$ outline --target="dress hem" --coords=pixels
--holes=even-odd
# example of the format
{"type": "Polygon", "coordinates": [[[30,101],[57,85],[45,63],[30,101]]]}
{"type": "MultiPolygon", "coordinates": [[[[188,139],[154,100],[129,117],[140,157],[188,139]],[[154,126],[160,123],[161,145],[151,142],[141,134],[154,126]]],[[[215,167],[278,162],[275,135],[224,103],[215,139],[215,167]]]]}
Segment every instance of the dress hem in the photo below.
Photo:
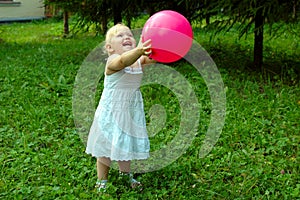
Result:
{"type": "Polygon", "coordinates": [[[112,161],[126,161],[141,160],[146,160],[151,156],[147,155],[146,157],[135,158],[121,159],[111,158],[110,156],[102,155],[96,155],[92,153],[86,152],[88,154],[93,155],[91,156],[97,158],[101,158],[103,157],[108,158],[112,161]]]}

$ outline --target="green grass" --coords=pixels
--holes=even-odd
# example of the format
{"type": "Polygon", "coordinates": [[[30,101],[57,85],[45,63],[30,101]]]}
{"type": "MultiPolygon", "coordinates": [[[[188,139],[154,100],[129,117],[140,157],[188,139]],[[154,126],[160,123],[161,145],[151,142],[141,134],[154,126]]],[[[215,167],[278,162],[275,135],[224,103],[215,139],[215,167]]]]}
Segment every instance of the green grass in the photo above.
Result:
{"type": "MultiPolygon", "coordinates": [[[[271,79],[262,74],[247,70],[247,63],[251,60],[252,38],[237,40],[235,32],[219,35],[209,42],[211,33],[204,29],[195,31],[196,38],[208,51],[218,66],[226,88],[226,117],[225,126],[220,138],[210,154],[200,159],[198,155],[209,121],[211,112],[209,95],[204,82],[197,72],[186,63],[180,62],[173,66],[191,83],[201,104],[199,130],[192,144],[180,158],[161,170],[140,174],[139,178],[144,184],[144,189],[141,193],[116,184],[117,170],[111,170],[111,176],[115,183],[109,186],[107,195],[100,198],[93,187],[96,181],[95,160],[85,153],[85,147],[76,131],[72,114],[72,97],[74,80],[82,62],[92,49],[102,42],[103,37],[84,34],[64,39],[60,36],[62,28],[61,23],[40,22],[36,23],[9,24],[0,26],[1,39],[0,44],[0,186],[0,199],[288,199],[297,199],[300,195],[299,160],[300,124],[300,87],[294,71],[283,71],[271,79]]],[[[166,107],[168,114],[167,128],[151,139],[151,148],[158,149],[173,139],[178,119],[178,104],[175,96],[170,94],[167,89],[157,86],[141,88],[144,94],[146,113],[152,104],[159,103],[166,107]]],[[[288,36],[270,39],[265,47],[266,51],[266,62],[280,66],[285,63],[287,70],[299,67],[299,47],[295,41],[295,36],[288,36]]]]}

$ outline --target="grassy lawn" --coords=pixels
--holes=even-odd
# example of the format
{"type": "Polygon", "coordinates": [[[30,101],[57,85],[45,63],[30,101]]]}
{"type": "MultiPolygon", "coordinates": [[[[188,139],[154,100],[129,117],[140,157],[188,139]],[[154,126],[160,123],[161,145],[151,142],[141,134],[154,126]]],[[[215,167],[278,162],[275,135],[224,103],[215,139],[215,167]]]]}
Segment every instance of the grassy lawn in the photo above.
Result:
{"type": "MultiPolygon", "coordinates": [[[[297,74],[300,53],[299,37],[287,34],[277,38],[267,38],[265,45],[265,61],[274,76],[269,76],[248,70],[253,48],[253,37],[237,39],[238,34],[234,31],[211,38],[211,32],[195,25],[195,38],[209,53],[217,64],[226,88],[226,120],[221,136],[211,152],[205,158],[199,158],[199,151],[211,117],[210,99],[206,86],[200,75],[186,63],[180,62],[173,66],[179,72],[192,84],[197,97],[201,103],[199,127],[197,135],[192,144],[181,157],[163,169],[139,175],[138,179],[144,183],[144,189],[141,193],[116,184],[117,170],[111,170],[111,176],[114,184],[110,185],[106,196],[99,196],[94,188],[96,180],[95,160],[85,153],[85,147],[76,131],[73,119],[72,106],[72,97],[75,77],[85,57],[103,40],[103,36],[95,36],[87,33],[68,38],[61,38],[62,23],[34,22],[36,23],[9,24],[0,26],[0,167],[0,199],[288,199],[298,199],[300,195],[300,162],[299,158],[300,128],[300,86],[297,74]],[[279,66],[284,66],[282,70],[271,70],[279,66]]],[[[169,113],[165,128],[151,140],[151,148],[159,148],[171,141],[177,128],[179,107],[174,96],[168,94],[165,88],[155,86],[151,93],[151,86],[142,88],[145,102],[146,115],[151,105],[158,103],[163,104],[169,113]],[[159,100],[154,96],[163,96],[159,100]]]]}

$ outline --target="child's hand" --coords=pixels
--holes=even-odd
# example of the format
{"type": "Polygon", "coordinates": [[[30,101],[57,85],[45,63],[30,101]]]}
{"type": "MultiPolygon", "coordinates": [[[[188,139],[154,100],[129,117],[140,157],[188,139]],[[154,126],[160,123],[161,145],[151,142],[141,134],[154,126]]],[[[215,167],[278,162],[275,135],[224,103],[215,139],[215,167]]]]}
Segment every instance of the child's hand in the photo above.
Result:
{"type": "Polygon", "coordinates": [[[142,49],[143,53],[143,55],[149,56],[152,52],[151,47],[152,47],[151,40],[151,39],[146,40],[148,41],[142,42],[142,36],[141,36],[139,41],[138,48],[142,49]]]}

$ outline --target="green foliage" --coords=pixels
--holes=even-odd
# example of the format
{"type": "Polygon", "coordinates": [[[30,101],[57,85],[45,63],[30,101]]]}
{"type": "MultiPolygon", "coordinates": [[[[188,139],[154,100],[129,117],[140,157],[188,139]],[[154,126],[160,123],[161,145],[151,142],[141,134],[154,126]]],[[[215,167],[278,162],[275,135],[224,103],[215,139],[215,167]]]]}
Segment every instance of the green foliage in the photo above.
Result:
{"type": "MultiPolygon", "coordinates": [[[[213,21],[215,22],[211,24],[214,28],[218,27],[219,31],[225,30],[228,31],[234,26],[238,25],[239,35],[241,37],[250,33],[254,33],[255,38],[254,41],[253,65],[252,68],[258,70],[263,69],[263,62],[264,28],[267,23],[270,27],[277,22],[294,23],[298,23],[298,16],[299,12],[298,5],[297,1],[281,0],[269,0],[265,1],[247,0],[240,1],[224,0],[219,1],[211,1],[206,9],[210,11],[208,13],[218,17],[220,19],[213,21]]],[[[278,34],[278,29],[274,29],[270,28],[268,33],[272,35],[278,34]]]]}
{"type": "Polygon", "coordinates": [[[81,30],[88,30],[94,26],[98,33],[105,33],[107,30],[107,26],[110,26],[109,22],[113,20],[114,24],[122,22],[126,24],[130,27],[131,25],[131,21],[140,15],[144,11],[140,1],[136,1],[112,0],[76,0],[67,1],[53,0],[44,0],[45,4],[54,6],[65,11],[72,13],[73,17],[76,21],[76,25],[75,27],[81,30]]]}
{"type": "Polygon", "coordinates": [[[250,32],[251,24],[253,24],[255,16],[260,12],[263,17],[263,24],[273,24],[277,22],[287,22],[285,23],[293,22],[297,22],[297,19],[299,12],[297,1],[290,1],[286,0],[282,1],[274,0],[261,1],[251,0],[237,1],[225,0],[220,1],[211,1],[207,9],[211,10],[211,12],[225,18],[221,18],[214,24],[226,29],[227,29],[233,25],[239,24],[241,29],[240,34],[242,35],[250,32]]]}
{"type": "MultiPolygon", "coordinates": [[[[223,31],[219,34],[215,35],[215,30],[210,26],[206,26],[200,23],[193,23],[195,38],[210,54],[219,67],[224,67],[231,71],[232,68],[245,70],[252,73],[253,51],[253,45],[254,35],[245,35],[240,38],[239,33],[239,27],[234,25],[230,31],[223,31]]],[[[264,62],[263,67],[266,71],[261,75],[266,79],[270,78],[280,80],[286,83],[297,83],[300,76],[300,64],[299,53],[300,51],[298,43],[300,37],[295,32],[300,31],[300,27],[299,24],[295,24],[292,31],[290,26],[284,23],[277,23],[275,26],[280,29],[274,37],[265,33],[264,56],[264,62]]],[[[269,32],[270,26],[266,25],[265,32],[269,32]]]]}
{"type": "MultiPolygon", "coordinates": [[[[239,34],[233,30],[219,38],[213,38],[209,43],[210,35],[207,30],[197,29],[194,36],[210,53],[219,67],[226,89],[227,103],[226,122],[222,135],[210,154],[200,160],[198,154],[211,117],[210,98],[202,77],[187,63],[179,62],[171,65],[191,83],[198,99],[201,104],[199,130],[193,143],[181,157],[170,165],[158,171],[141,174],[136,178],[144,184],[144,190],[140,192],[129,188],[118,179],[118,173],[115,169],[110,172],[111,181],[105,195],[97,194],[94,185],[96,181],[95,160],[85,153],[85,147],[76,131],[72,114],[72,97],[74,80],[82,62],[92,49],[102,41],[104,37],[96,37],[86,34],[66,39],[60,37],[60,25],[56,23],[48,23],[11,24],[0,26],[1,35],[0,48],[0,153],[0,199],[288,199],[297,199],[300,193],[299,176],[300,89],[298,79],[288,79],[288,72],[284,71],[277,79],[266,79],[263,75],[247,71],[248,48],[253,48],[249,39],[237,41],[234,36],[239,34]]],[[[169,142],[176,133],[176,127],[170,125],[178,123],[178,101],[168,89],[158,85],[142,88],[147,116],[149,117],[148,108],[153,104],[164,104],[169,114],[166,128],[151,138],[151,148],[156,149],[169,142]]],[[[276,65],[284,63],[288,66],[299,57],[299,48],[292,37],[288,35],[279,39],[270,38],[266,50],[267,54],[266,59],[276,65]]],[[[294,62],[299,66],[299,62],[294,62]]]]}

